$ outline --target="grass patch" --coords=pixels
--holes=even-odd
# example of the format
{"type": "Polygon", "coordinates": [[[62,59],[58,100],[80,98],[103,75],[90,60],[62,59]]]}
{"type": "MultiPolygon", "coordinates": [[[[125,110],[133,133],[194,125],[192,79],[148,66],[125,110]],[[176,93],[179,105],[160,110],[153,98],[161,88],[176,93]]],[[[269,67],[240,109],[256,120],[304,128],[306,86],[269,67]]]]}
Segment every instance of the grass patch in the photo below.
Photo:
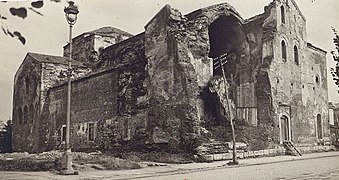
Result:
{"type": "Polygon", "coordinates": [[[139,164],[139,163],[129,160],[120,159],[109,155],[90,155],[86,153],[75,153],[75,154],[73,157],[73,162],[75,162],[79,164],[99,164],[103,166],[108,170],[113,170],[132,169],[137,169],[142,167],[139,164]]]}
{"type": "Polygon", "coordinates": [[[0,162],[0,170],[5,171],[47,171],[55,169],[55,160],[39,160],[28,158],[23,158],[25,159],[6,160],[1,159],[0,162]]]}
{"type": "Polygon", "coordinates": [[[181,164],[190,163],[194,162],[193,155],[188,153],[179,153],[159,152],[147,152],[149,153],[141,152],[128,152],[123,154],[122,153],[122,158],[133,161],[147,161],[163,163],[170,163],[181,164]]]}
{"type": "MultiPolygon", "coordinates": [[[[61,159],[62,152],[52,151],[38,154],[18,153],[12,153],[0,154],[0,170],[3,171],[47,171],[60,170],[61,166],[61,159]]],[[[73,152],[72,155],[74,163],[85,165],[86,164],[98,164],[104,167],[105,169],[110,170],[135,169],[141,168],[139,163],[129,160],[120,159],[115,157],[98,154],[91,155],[90,153],[73,152]]],[[[76,166],[75,165],[75,170],[78,170],[76,166]]]]}

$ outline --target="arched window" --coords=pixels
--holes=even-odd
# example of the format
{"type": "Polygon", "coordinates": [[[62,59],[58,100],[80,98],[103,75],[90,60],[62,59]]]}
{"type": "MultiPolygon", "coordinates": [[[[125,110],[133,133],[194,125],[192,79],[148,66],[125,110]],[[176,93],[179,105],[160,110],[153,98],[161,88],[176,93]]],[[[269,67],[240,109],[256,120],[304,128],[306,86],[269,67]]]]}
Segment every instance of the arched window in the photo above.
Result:
{"type": "Polygon", "coordinates": [[[284,6],[282,6],[280,7],[281,11],[281,20],[282,24],[285,24],[285,11],[284,6]]]}
{"type": "Polygon", "coordinates": [[[283,62],[286,62],[287,61],[287,57],[286,44],[284,40],[282,40],[281,43],[282,54],[282,58],[283,62]]]}
{"type": "Polygon", "coordinates": [[[18,112],[18,117],[19,115],[18,120],[19,120],[18,123],[21,124],[22,124],[23,118],[22,110],[21,107],[19,107],[18,112]]]}
{"type": "Polygon", "coordinates": [[[296,46],[294,46],[294,60],[297,66],[298,65],[299,65],[298,51],[298,47],[296,46]]]}
{"type": "Polygon", "coordinates": [[[28,111],[27,106],[24,107],[24,112],[23,117],[24,115],[23,119],[23,123],[26,124],[27,123],[28,113],[27,115],[28,111]]]}

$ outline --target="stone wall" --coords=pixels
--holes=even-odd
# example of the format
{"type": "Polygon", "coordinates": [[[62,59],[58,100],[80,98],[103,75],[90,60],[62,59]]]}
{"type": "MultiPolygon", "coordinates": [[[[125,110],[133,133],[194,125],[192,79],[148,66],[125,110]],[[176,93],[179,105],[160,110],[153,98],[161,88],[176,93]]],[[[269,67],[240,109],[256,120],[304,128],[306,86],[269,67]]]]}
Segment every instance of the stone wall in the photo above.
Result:
{"type": "MultiPolygon", "coordinates": [[[[66,78],[65,74],[67,70],[67,61],[62,57],[45,55],[33,53],[28,53],[26,56],[15,77],[13,108],[13,124],[15,128],[14,132],[21,132],[19,134],[24,133],[24,138],[18,137],[14,138],[14,143],[15,151],[23,151],[23,150],[31,152],[39,150],[39,143],[45,139],[45,133],[46,129],[44,123],[44,119],[41,118],[41,114],[46,104],[46,99],[48,90],[59,83],[62,83],[66,78]],[[21,116],[22,121],[26,119],[24,123],[20,123],[19,116],[21,116]],[[20,115],[19,111],[20,107],[22,112],[20,115]],[[22,143],[26,141],[30,143],[22,143]],[[25,114],[25,107],[27,112],[25,114]]],[[[83,76],[90,70],[76,62],[73,66],[74,70],[72,74],[76,78],[83,76]]],[[[18,133],[14,133],[15,137],[17,134],[18,133]]]]}
{"type": "Polygon", "coordinates": [[[40,102],[40,85],[41,67],[40,63],[36,62],[32,57],[26,56],[24,61],[21,65],[16,74],[14,83],[13,104],[13,114],[12,118],[13,124],[13,128],[12,145],[13,151],[36,151],[36,144],[38,144],[39,138],[39,124],[40,102]]]}
{"type": "Polygon", "coordinates": [[[178,11],[173,9],[167,5],[145,26],[145,34],[146,38],[145,43],[145,52],[148,63],[148,76],[149,87],[148,92],[150,107],[148,114],[149,131],[151,134],[151,143],[169,143],[173,150],[183,149],[189,151],[192,149],[199,135],[197,110],[196,106],[197,102],[198,89],[197,74],[192,63],[192,56],[188,49],[185,38],[181,33],[185,19],[178,11]]]}
{"type": "Polygon", "coordinates": [[[305,59],[307,61],[303,67],[304,76],[303,77],[304,82],[305,82],[303,90],[303,106],[305,107],[304,112],[304,118],[308,120],[308,123],[310,127],[308,134],[303,134],[302,138],[298,139],[299,143],[304,143],[308,141],[315,143],[321,143],[330,141],[328,113],[328,108],[327,104],[328,100],[327,91],[328,93],[327,82],[326,59],[326,52],[323,51],[316,48],[311,44],[307,44],[306,54],[305,59]],[[318,131],[317,120],[317,115],[320,115],[322,124],[322,132],[318,131]]]}
{"type": "MultiPolygon", "coordinates": [[[[111,27],[105,27],[92,31],[84,33],[72,39],[72,58],[78,61],[86,64],[90,66],[96,66],[100,59],[101,50],[105,49],[107,47],[118,43],[131,37],[132,35],[115,28],[111,27]]],[[[69,43],[64,48],[64,57],[69,57],[69,43]]]]}
{"type": "MultiPolygon", "coordinates": [[[[90,73],[83,77],[72,82],[71,115],[71,143],[74,149],[78,150],[101,149],[112,149],[117,146],[125,144],[134,138],[135,134],[145,131],[146,125],[146,119],[147,97],[145,97],[147,91],[144,82],[146,77],[144,51],[143,47],[143,35],[124,43],[120,47],[113,50],[102,50],[102,61],[101,68],[90,73]],[[91,139],[91,133],[95,135],[91,139]],[[125,51],[129,49],[132,51],[125,51]]],[[[43,119],[47,119],[46,123],[46,142],[41,146],[51,149],[63,146],[60,143],[62,125],[65,125],[66,113],[66,84],[62,84],[51,88],[48,93],[48,106],[44,107],[44,114],[43,119]]]]}
{"type": "MultiPolygon", "coordinates": [[[[190,152],[202,141],[207,141],[216,136],[221,139],[230,139],[229,115],[224,98],[227,91],[233,111],[237,112],[235,125],[239,140],[250,145],[253,149],[273,147],[285,140],[290,140],[299,145],[327,142],[329,133],[327,106],[326,61],[324,51],[306,42],[306,21],[293,0],[275,0],[265,7],[263,13],[244,21],[234,8],[226,3],[219,4],[200,9],[185,15],[167,5],[145,25],[145,32],[132,37],[118,29],[104,28],[86,33],[74,38],[74,59],[89,64],[90,68],[80,66],[74,71],[72,89],[72,117],[71,138],[74,149],[110,149],[131,148],[136,145],[164,145],[172,150],[182,149],[190,152]],[[221,71],[212,61],[227,52],[227,62],[224,66],[227,83],[227,90],[223,90],[221,71]],[[286,45],[286,54],[282,49],[286,45]],[[220,128],[221,132],[212,132],[220,128]],[[286,124],[282,123],[286,117],[286,124]]],[[[39,147],[50,149],[60,146],[65,118],[66,91],[65,76],[61,76],[67,68],[66,64],[41,63],[42,66],[26,65],[18,70],[18,74],[23,74],[21,78],[16,77],[15,97],[13,117],[18,120],[15,108],[25,104],[24,90],[17,89],[25,85],[24,74],[42,79],[36,90],[39,98],[32,98],[33,106],[38,102],[39,109],[42,113],[38,127],[32,129],[39,129],[39,147]]],[[[70,47],[64,46],[64,54],[66,57],[70,47]]]]}
{"type": "MultiPolygon", "coordinates": [[[[284,138],[283,126],[281,117],[285,117],[289,120],[287,125],[290,130],[287,139],[299,144],[312,144],[317,142],[315,133],[316,123],[315,125],[316,114],[320,113],[323,118],[327,120],[327,116],[325,112],[327,112],[327,84],[321,84],[323,85],[317,93],[313,91],[314,82],[309,80],[313,75],[309,73],[311,68],[309,67],[312,61],[321,59],[321,63],[318,61],[319,69],[315,69],[322,78],[324,74],[324,65],[326,66],[324,53],[316,55],[310,55],[309,49],[306,40],[306,21],[294,1],[275,1],[265,8],[265,14],[270,13],[264,22],[263,26],[264,30],[263,37],[263,57],[260,71],[259,72],[257,89],[267,95],[262,96],[258,96],[258,104],[263,105],[258,112],[258,120],[265,123],[272,126],[274,136],[272,137],[274,142],[283,142],[284,138]],[[286,44],[286,58],[283,58],[282,42],[286,44]],[[265,25],[269,25],[270,33],[265,33],[265,25]],[[285,18],[285,24],[282,20],[282,10],[284,10],[285,18]],[[265,80],[262,84],[260,80],[265,80]]],[[[323,132],[328,132],[326,122],[323,125],[323,132]]]]}
{"type": "MultiPolygon", "coordinates": [[[[117,114],[118,106],[116,101],[118,92],[116,84],[117,80],[117,73],[113,72],[98,74],[89,78],[85,78],[72,83],[71,114],[71,133],[70,137],[72,146],[77,149],[85,148],[92,148],[97,144],[88,140],[88,132],[87,123],[91,123],[98,124],[114,118],[117,114]]],[[[66,85],[61,85],[61,86],[52,88],[49,93],[49,106],[47,111],[49,122],[50,132],[51,136],[55,135],[62,125],[66,124],[66,113],[67,91],[66,85]]]]}

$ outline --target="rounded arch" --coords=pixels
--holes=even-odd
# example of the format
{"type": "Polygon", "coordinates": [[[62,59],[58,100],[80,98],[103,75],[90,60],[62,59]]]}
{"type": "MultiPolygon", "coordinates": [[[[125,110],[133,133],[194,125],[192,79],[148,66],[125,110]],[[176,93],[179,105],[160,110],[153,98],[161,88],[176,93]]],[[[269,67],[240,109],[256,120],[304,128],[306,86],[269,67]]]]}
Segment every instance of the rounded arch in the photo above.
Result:
{"type": "MultiPolygon", "coordinates": [[[[236,68],[236,63],[241,62],[247,62],[249,59],[249,47],[244,30],[242,24],[239,19],[232,15],[224,15],[220,16],[216,16],[219,17],[213,21],[208,28],[209,39],[210,47],[208,55],[211,58],[216,58],[222,55],[227,53],[227,65],[225,64],[225,68],[234,69],[236,68]]],[[[217,69],[214,67],[213,75],[217,75],[221,74],[221,68],[217,69]]],[[[231,72],[226,70],[226,76],[229,76],[231,72]]]]}
{"type": "Polygon", "coordinates": [[[237,21],[243,24],[244,20],[236,10],[234,7],[227,3],[223,3],[215,5],[200,9],[204,12],[210,12],[206,14],[208,18],[208,26],[216,20],[222,16],[231,16],[237,19],[237,21]]]}

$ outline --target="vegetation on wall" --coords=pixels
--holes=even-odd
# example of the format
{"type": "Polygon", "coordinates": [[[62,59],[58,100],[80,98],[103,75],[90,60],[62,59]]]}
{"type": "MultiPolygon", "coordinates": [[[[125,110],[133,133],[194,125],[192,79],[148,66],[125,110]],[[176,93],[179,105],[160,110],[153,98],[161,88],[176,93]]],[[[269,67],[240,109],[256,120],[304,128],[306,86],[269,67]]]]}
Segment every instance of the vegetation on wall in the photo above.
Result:
{"type": "MultiPolygon", "coordinates": [[[[331,73],[332,76],[334,81],[335,81],[335,83],[339,88],[339,36],[336,30],[332,26],[332,29],[334,33],[334,35],[333,42],[335,46],[335,50],[333,51],[331,51],[331,53],[336,64],[335,67],[334,67],[330,69],[331,73]]],[[[339,94],[339,89],[338,92],[339,94]]]]}
{"type": "Polygon", "coordinates": [[[11,120],[8,120],[6,125],[5,125],[3,129],[0,129],[0,153],[3,153],[12,152],[12,141],[11,143],[12,135],[12,124],[11,120]]]}

